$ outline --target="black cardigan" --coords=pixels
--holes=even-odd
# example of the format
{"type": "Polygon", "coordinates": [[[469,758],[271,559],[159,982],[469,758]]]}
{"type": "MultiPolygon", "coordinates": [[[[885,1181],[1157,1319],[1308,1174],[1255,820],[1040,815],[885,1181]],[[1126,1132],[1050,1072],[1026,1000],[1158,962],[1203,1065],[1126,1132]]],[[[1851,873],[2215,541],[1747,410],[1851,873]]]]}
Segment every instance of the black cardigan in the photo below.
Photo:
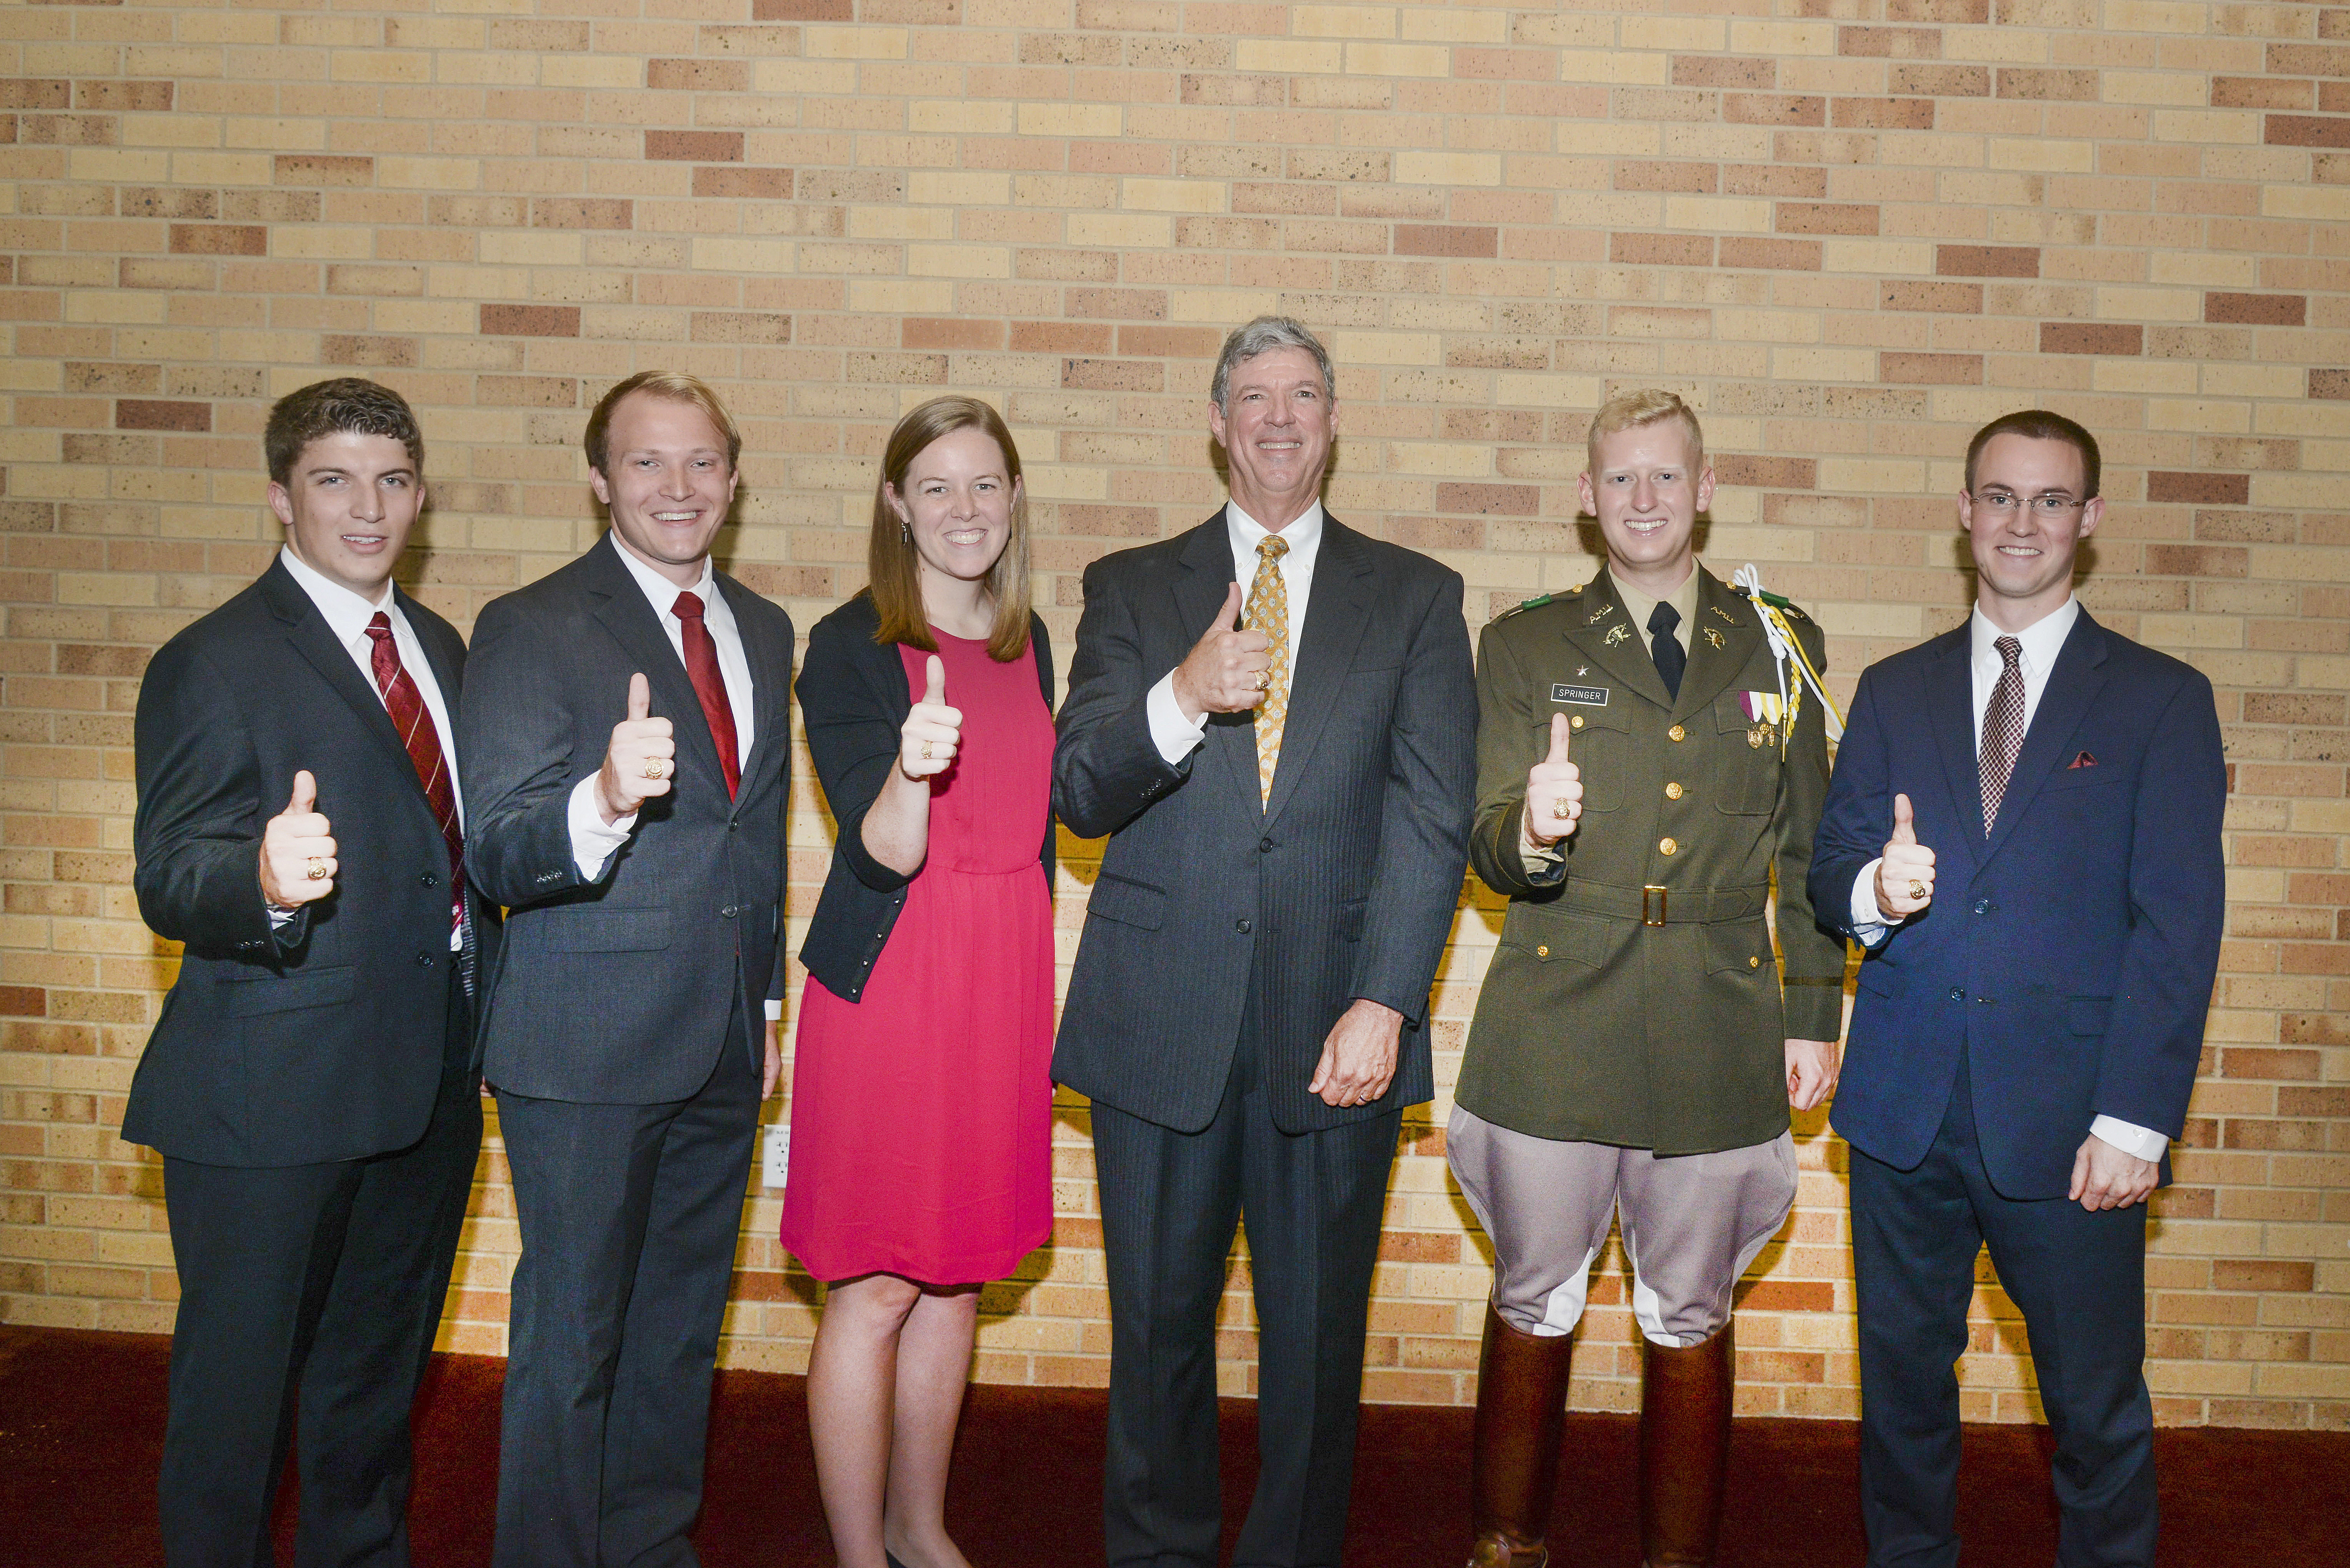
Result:
{"type": "MultiPolygon", "coordinates": [[[[813,762],[837,828],[835,854],[800,956],[810,973],[843,1001],[857,1002],[904,904],[910,877],[875,860],[862,840],[862,822],[897,763],[902,726],[913,703],[898,644],[875,641],[879,618],[868,593],[861,591],[815,624],[795,688],[813,762]]],[[[1053,707],[1054,677],[1048,636],[1041,618],[1032,616],[1030,634],[1045,708],[1053,707]]],[[[1049,895],[1055,874],[1055,824],[1047,807],[1040,853],[1049,895]]]]}

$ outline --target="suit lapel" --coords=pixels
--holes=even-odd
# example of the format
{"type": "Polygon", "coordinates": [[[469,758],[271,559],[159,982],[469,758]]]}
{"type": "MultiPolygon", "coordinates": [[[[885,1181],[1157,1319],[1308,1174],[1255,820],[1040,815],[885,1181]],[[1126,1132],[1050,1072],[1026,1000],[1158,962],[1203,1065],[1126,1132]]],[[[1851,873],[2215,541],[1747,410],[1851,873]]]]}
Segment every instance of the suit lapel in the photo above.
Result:
{"type": "Polygon", "coordinates": [[[1610,575],[1603,568],[1568,619],[1565,639],[1616,682],[1663,710],[1670,711],[1674,704],[1637,628],[1633,628],[1610,575]],[[1626,628],[1625,634],[1609,642],[1609,636],[1618,627],[1626,628]]]}
{"type": "Polygon", "coordinates": [[[1730,591],[1720,580],[1700,567],[1695,623],[1691,626],[1689,659],[1672,711],[1678,720],[1710,706],[1745,670],[1764,643],[1764,637],[1754,607],[1730,591]],[[1721,639],[1718,648],[1712,639],[1721,639]]]}
{"type": "Polygon", "coordinates": [[[1930,658],[1924,676],[1928,726],[1939,752],[1956,820],[1970,830],[1966,836],[1970,849],[1982,843],[1981,794],[1972,702],[1969,633],[1963,625],[1930,658]]]}
{"type": "MultiPolygon", "coordinates": [[[[452,722],[460,700],[461,667],[448,657],[448,650],[440,645],[439,639],[427,634],[421,607],[402,591],[395,588],[395,598],[424,654],[427,665],[452,722]]],[[[445,751],[449,737],[441,736],[445,751]]]]}
{"type": "Polygon", "coordinates": [[[2057,763],[2106,681],[2106,636],[2083,608],[2063,644],[2027,731],[1981,857],[1986,861],[2000,850],[2057,763]]]}
{"type": "Polygon", "coordinates": [[[286,628],[286,639],[351,709],[363,726],[398,763],[397,771],[415,791],[420,801],[424,798],[411,759],[379,694],[360,672],[348,650],[337,640],[323,616],[282,564],[274,563],[261,582],[265,601],[286,628]]]}
{"type": "MultiPolygon", "coordinates": [[[[1219,614],[1233,580],[1233,563],[1227,524],[1222,509],[1186,537],[1179,556],[1179,569],[1171,587],[1181,649],[1188,650],[1219,614]]],[[[1232,792],[1253,817],[1262,815],[1253,722],[1247,715],[1211,714],[1206,728],[1202,748],[1215,759],[1211,764],[1222,777],[1219,787],[1232,792]]]]}
{"type": "MultiPolygon", "coordinates": [[[[592,613],[629,655],[630,673],[642,671],[649,680],[651,716],[671,718],[681,760],[685,751],[693,749],[714,778],[722,779],[716,749],[696,692],[649,598],[618,556],[619,546],[609,533],[595,548],[605,553],[600,558],[591,551],[592,568],[588,588],[602,600],[592,613]]],[[[614,696],[625,703],[625,680],[614,696]]]]}
{"type": "Polygon", "coordinates": [[[1295,652],[1289,703],[1273,787],[1263,811],[1268,821],[1277,815],[1296,791],[1312,752],[1331,714],[1367,626],[1376,585],[1376,569],[1360,536],[1325,513],[1323,537],[1317,556],[1303,631],[1295,652]]]}
{"type": "Polygon", "coordinates": [[[720,593],[733,611],[751,676],[754,732],[752,751],[743,769],[743,793],[761,776],[787,738],[788,706],[778,701],[782,688],[788,688],[792,654],[790,647],[780,647],[765,615],[759,613],[769,607],[766,600],[723,572],[715,577],[720,593]]]}

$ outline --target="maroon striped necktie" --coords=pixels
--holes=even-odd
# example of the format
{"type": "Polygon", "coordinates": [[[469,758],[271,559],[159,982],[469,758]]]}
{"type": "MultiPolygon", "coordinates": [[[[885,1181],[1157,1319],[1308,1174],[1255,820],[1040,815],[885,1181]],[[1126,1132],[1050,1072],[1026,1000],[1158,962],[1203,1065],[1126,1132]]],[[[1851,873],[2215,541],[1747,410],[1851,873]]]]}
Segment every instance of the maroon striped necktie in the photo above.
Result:
{"type": "Polygon", "coordinates": [[[714,743],[731,801],[739,793],[740,767],[738,734],[718,662],[714,640],[707,627],[704,603],[696,593],[681,591],[671,611],[680,619],[684,661],[714,743]]]}
{"type": "Polygon", "coordinates": [[[452,929],[463,929],[463,836],[450,773],[437,732],[416,683],[401,664],[388,614],[378,610],[366,628],[373,642],[371,671],[389,714],[398,731],[445,839],[450,861],[452,929]]]}

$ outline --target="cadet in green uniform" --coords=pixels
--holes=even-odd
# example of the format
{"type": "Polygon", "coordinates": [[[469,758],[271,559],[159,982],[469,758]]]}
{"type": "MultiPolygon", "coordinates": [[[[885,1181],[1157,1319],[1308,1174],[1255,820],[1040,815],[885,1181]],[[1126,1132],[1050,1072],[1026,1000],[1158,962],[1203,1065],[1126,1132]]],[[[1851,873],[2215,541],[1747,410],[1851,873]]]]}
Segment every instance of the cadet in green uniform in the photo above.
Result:
{"type": "MultiPolygon", "coordinates": [[[[1479,803],[1471,856],[1480,877],[1512,900],[1473,1022],[1447,1139],[1452,1171],[1495,1246],[1498,1276],[1483,1334],[1474,1470],[1474,1568],[1542,1565],[1572,1344],[1593,1262],[1619,1210],[1644,1349],[1641,1483],[1644,1545],[1649,1568],[1711,1563],[1719,1523],[1732,1383],[1731,1295],[1738,1278],[1790,1212],[1797,1180],[1787,1110],[1823,1104],[1835,1079],[1844,944],[1815,927],[1805,887],[1828,772],[1822,704],[1782,679],[1755,605],[1697,566],[1693,525],[1714,487],[1696,418],[1677,395],[1650,389],[1614,399],[1594,419],[1581,502],[1600,522],[1609,565],[1587,587],[1531,602],[1490,624],[1480,644],[1479,803]],[[1780,960],[1765,924],[1775,868],[1780,960]]],[[[1825,665],[1819,628],[1786,611],[1815,670],[1825,665]]]]}

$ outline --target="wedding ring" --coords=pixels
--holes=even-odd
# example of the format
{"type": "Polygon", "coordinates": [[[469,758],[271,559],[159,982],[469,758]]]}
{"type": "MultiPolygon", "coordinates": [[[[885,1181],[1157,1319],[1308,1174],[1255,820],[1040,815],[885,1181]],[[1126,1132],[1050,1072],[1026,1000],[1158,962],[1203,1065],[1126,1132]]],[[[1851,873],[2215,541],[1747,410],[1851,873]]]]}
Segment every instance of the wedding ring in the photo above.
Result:
{"type": "Polygon", "coordinates": [[[643,776],[651,780],[660,780],[664,776],[665,769],[663,762],[658,758],[647,759],[643,771],[643,776]]]}
{"type": "Polygon", "coordinates": [[[307,879],[315,881],[326,879],[329,874],[323,858],[313,857],[308,860],[306,875],[307,879]]]}
{"type": "Polygon", "coordinates": [[[933,752],[933,742],[925,740],[920,746],[920,755],[922,760],[934,760],[933,752]]]}
{"type": "Polygon", "coordinates": [[[1913,878],[1908,885],[1908,896],[1914,899],[1922,899],[1927,897],[1928,890],[1922,881],[1913,878]]]}

